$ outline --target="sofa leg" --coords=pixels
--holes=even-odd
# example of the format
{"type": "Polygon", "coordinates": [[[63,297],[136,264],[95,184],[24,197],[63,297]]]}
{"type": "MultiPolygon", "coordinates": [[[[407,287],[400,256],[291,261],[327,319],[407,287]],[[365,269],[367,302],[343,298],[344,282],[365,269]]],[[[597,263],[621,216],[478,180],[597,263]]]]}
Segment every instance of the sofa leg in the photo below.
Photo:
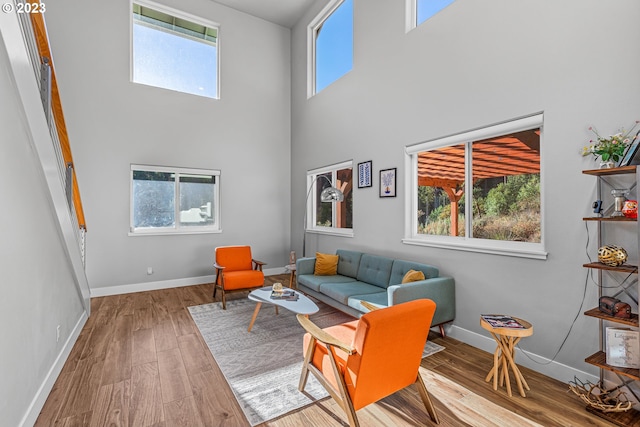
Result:
{"type": "Polygon", "coordinates": [[[443,338],[447,337],[446,336],[446,334],[444,328],[442,324],[438,325],[439,327],[440,333],[443,338]]]}

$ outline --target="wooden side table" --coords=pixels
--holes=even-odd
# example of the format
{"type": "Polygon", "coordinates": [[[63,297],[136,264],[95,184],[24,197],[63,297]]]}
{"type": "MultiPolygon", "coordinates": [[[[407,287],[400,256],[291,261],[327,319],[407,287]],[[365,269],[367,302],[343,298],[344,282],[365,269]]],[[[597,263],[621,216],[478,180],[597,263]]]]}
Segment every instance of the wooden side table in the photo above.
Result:
{"type": "Polygon", "coordinates": [[[524,320],[514,317],[524,328],[493,327],[481,317],[480,320],[480,325],[491,334],[497,344],[494,354],[494,365],[484,380],[488,383],[493,377],[493,389],[497,391],[498,383],[498,379],[500,379],[500,386],[506,384],[507,393],[511,398],[512,394],[509,373],[509,368],[511,368],[517,384],[519,392],[522,397],[526,397],[524,389],[531,390],[514,360],[514,355],[515,347],[520,340],[533,334],[533,328],[531,324],[524,320]]]}
{"type": "Polygon", "coordinates": [[[294,290],[297,288],[295,280],[296,276],[296,264],[294,263],[295,264],[290,264],[285,266],[285,271],[288,271],[290,274],[290,283],[289,287],[294,290]]]}

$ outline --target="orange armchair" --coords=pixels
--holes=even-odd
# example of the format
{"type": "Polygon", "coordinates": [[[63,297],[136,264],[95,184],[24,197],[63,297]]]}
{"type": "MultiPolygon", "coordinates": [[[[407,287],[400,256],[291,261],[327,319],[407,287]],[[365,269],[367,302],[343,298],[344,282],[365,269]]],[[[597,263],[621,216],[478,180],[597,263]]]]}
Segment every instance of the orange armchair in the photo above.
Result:
{"type": "Polygon", "coordinates": [[[216,277],[213,295],[215,299],[216,290],[220,289],[222,293],[222,303],[223,309],[226,309],[226,293],[248,290],[258,288],[264,285],[264,275],[262,268],[265,263],[253,259],[250,246],[226,246],[215,248],[215,261],[214,266],[216,270],[216,277]]]}
{"type": "Polygon", "coordinates": [[[304,335],[304,361],[298,389],[303,392],[309,373],[314,375],[345,412],[350,426],[359,426],[356,411],[412,384],[416,385],[430,418],[438,425],[439,420],[424,383],[418,371],[436,305],[432,300],[420,299],[365,313],[359,320],[321,329],[304,316],[298,315],[298,321],[308,333],[304,335]]]}

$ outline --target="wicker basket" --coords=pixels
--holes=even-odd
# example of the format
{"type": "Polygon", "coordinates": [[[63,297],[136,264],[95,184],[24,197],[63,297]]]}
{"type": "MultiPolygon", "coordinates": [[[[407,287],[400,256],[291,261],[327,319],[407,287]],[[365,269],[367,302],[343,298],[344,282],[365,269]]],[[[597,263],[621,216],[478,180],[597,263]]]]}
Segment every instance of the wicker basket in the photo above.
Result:
{"type": "Polygon", "coordinates": [[[622,265],[628,259],[628,255],[625,249],[621,247],[613,245],[606,245],[599,248],[598,253],[598,258],[600,262],[608,266],[615,267],[622,265]]]}

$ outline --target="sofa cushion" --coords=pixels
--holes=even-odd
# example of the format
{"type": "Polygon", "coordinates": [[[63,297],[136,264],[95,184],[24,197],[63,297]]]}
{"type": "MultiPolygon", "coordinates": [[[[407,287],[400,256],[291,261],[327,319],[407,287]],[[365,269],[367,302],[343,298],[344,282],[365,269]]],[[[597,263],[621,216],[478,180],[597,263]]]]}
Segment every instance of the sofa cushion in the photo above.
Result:
{"type": "Polygon", "coordinates": [[[365,301],[371,303],[376,306],[383,308],[388,306],[388,295],[386,291],[374,293],[368,294],[362,294],[350,296],[348,299],[348,306],[365,313],[370,311],[361,305],[360,301],[365,301]]]}
{"type": "Polygon", "coordinates": [[[425,276],[423,272],[419,270],[416,270],[410,269],[404,276],[401,283],[403,284],[407,283],[421,280],[425,280],[425,276]]]}
{"type": "Polygon", "coordinates": [[[314,271],[314,275],[336,275],[339,258],[337,255],[318,253],[316,253],[316,258],[314,271]]]}
{"type": "Polygon", "coordinates": [[[362,254],[362,252],[343,250],[340,249],[335,252],[339,256],[338,269],[338,274],[341,275],[356,278],[362,254]]]}
{"type": "Polygon", "coordinates": [[[320,285],[319,291],[325,295],[345,305],[348,305],[348,300],[351,295],[360,295],[372,293],[378,293],[382,290],[380,287],[357,281],[351,281],[353,282],[341,283],[324,283],[320,285]]]}
{"type": "Polygon", "coordinates": [[[429,265],[410,261],[398,260],[394,260],[388,285],[392,285],[401,284],[404,277],[409,270],[423,271],[426,279],[434,278],[439,276],[439,272],[437,268],[429,265]]]}
{"type": "Polygon", "coordinates": [[[363,282],[385,288],[389,285],[390,276],[393,263],[393,259],[375,255],[367,254],[363,254],[361,258],[357,276],[356,275],[357,280],[363,282]]]}
{"type": "Polygon", "coordinates": [[[297,283],[317,292],[320,292],[320,285],[324,283],[338,283],[353,282],[357,281],[353,278],[348,277],[339,275],[331,276],[319,276],[309,274],[297,276],[297,283]]]}

